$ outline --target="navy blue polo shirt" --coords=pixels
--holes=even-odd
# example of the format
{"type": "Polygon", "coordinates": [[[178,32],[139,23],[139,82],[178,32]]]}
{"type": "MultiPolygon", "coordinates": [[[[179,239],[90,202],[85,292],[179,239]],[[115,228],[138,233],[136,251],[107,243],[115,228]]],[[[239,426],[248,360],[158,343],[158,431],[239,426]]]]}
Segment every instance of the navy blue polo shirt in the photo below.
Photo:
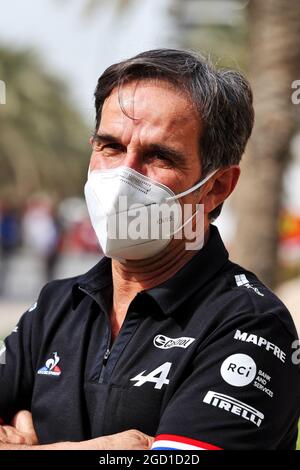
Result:
{"type": "Polygon", "coordinates": [[[110,259],[104,258],[86,274],[49,283],[43,288],[37,301],[22,317],[18,325],[6,340],[5,363],[0,364],[0,416],[8,423],[18,409],[30,409],[40,443],[85,440],[134,428],[156,437],[152,449],[295,449],[300,400],[300,377],[296,331],[289,312],[279,299],[250,272],[231,262],[216,227],[211,226],[210,237],[203,248],[169,280],[151,289],[139,292],[129,306],[124,323],[115,341],[111,342],[110,314],[113,290],[110,259]]]}

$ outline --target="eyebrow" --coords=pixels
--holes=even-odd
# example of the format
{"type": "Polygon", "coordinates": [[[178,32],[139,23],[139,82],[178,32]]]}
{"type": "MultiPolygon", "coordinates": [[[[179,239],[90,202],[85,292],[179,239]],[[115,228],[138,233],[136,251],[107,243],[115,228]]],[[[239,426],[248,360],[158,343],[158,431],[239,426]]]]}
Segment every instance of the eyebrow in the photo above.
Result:
{"type": "MultiPolygon", "coordinates": [[[[183,164],[186,163],[186,157],[184,153],[180,151],[161,143],[153,143],[149,144],[148,143],[145,153],[148,152],[159,153],[179,164],[183,164]]],[[[100,133],[94,133],[92,137],[93,142],[101,143],[105,143],[109,142],[118,144],[123,147],[121,140],[111,134],[99,132],[100,133]]]]}

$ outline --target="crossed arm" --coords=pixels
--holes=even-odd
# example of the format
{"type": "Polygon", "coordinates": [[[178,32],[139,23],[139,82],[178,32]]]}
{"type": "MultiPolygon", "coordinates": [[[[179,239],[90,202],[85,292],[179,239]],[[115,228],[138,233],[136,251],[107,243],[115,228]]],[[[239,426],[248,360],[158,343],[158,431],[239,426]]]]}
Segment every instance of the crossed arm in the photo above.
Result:
{"type": "Polygon", "coordinates": [[[39,445],[32,421],[32,417],[29,411],[22,410],[17,413],[10,425],[0,425],[0,450],[149,450],[153,442],[153,438],[137,430],[130,430],[113,435],[105,436],[79,442],[62,442],[44,445],[39,445]]]}

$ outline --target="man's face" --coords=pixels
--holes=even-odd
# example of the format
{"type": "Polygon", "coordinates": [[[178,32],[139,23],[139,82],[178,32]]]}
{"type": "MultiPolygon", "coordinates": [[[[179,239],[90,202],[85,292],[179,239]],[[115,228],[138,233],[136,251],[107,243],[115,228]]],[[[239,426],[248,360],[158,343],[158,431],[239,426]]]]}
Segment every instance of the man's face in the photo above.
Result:
{"type": "MultiPolygon", "coordinates": [[[[122,103],[128,117],[123,112],[120,107],[116,88],[106,100],[103,106],[100,125],[97,133],[100,137],[95,137],[90,166],[91,170],[114,168],[120,166],[127,166],[171,188],[177,194],[189,188],[199,181],[201,174],[201,166],[199,154],[199,136],[201,131],[197,112],[186,96],[164,82],[160,81],[143,81],[126,84],[121,90],[122,103]]],[[[184,197],[184,203],[198,203],[199,196],[197,192],[184,197]]]]}

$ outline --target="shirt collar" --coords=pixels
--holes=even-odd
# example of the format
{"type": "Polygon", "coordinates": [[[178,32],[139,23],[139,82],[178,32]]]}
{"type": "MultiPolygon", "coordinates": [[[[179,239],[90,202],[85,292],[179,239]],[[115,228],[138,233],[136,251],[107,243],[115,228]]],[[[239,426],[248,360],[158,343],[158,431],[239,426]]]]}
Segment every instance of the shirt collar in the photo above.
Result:
{"type": "MultiPolygon", "coordinates": [[[[159,285],[147,290],[140,292],[152,297],[166,316],[170,315],[186,300],[192,296],[194,292],[200,288],[216,274],[224,265],[228,259],[228,253],[223,243],[218,230],[216,226],[210,225],[210,231],[209,238],[205,245],[195,254],[193,258],[168,280],[159,285]]],[[[112,284],[111,259],[104,257],[89,271],[85,274],[79,277],[73,287],[72,293],[73,297],[73,308],[75,309],[87,293],[92,295],[98,293],[105,288],[112,284]]]]}
{"type": "Polygon", "coordinates": [[[78,277],[72,288],[72,305],[74,310],[77,307],[83,298],[88,294],[92,296],[96,294],[110,285],[112,285],[111,259],[104,256],[97,264],[86,273],[78,277]]]}

